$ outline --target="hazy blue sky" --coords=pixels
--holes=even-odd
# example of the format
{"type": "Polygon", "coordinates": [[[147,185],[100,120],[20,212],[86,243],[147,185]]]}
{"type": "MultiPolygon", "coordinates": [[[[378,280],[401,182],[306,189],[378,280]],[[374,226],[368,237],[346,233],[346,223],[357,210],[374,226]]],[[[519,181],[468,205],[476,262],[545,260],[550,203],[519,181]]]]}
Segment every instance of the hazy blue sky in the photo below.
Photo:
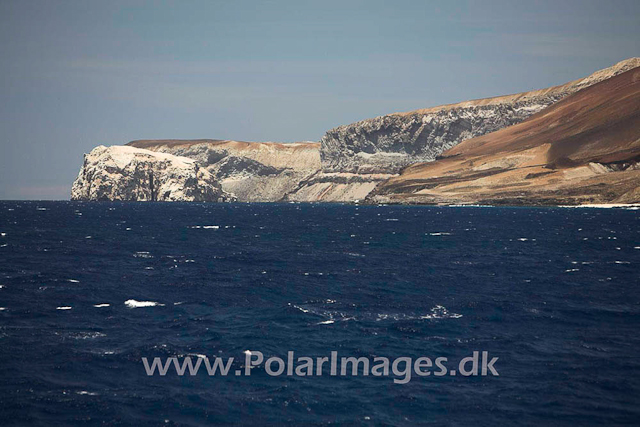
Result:
{"type": "Polygon", "coordinates": [[[209,138],[266,141],[319,140],[327,129],[364,118],[469,99],[499,95],[564,83],[633,56],[640,56],[640,1],[503,1],[444,2],[418,1],[189,1],[161,2],[0,0],[0,199],[68,199],[70,187],[80,167],[83,153],[100,144],[123,144],[134,139],[161,138],[209,138]]]}

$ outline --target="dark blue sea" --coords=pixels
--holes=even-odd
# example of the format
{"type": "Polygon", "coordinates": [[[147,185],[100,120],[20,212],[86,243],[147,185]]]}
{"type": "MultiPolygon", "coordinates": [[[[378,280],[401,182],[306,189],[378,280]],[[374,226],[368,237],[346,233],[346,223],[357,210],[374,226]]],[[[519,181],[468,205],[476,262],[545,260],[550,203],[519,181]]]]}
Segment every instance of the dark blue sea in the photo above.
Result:
{"type": "Polygon", "coordinates": [[[601,425],[640,424],[640,211],[627,209],[357,206],[332,204],[260,204],[13,202],[0,202],[0,425],[174,425],[197,426],[213,424],[290,425],[601,425]],[[494,366],[499,375],[413,375],[408,383],[396,384],[394,375],[270,375],[262,365],[243,376],[246,350],[286,359],[289,351],[316,359],[337,350],[339,357],[447,358],[449,369],[478,350],[499,358],[494,366]],[[209,376],[204,369],[196,375],[147,375],[141,358],[234,359],[229,376],[209,376]]]}

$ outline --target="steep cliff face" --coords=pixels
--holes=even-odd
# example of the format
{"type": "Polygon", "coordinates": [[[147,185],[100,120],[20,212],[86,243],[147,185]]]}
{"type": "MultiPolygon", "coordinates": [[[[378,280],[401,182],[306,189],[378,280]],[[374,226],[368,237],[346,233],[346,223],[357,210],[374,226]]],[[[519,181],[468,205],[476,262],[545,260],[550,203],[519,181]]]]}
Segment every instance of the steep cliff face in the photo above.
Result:
{"type": "Polygon", "coordinates": [[[434,162],[417,164],[405,168],[401,175],[380,184],[368,197],[368,201],[375,203],[507,204],[558,205],[613,203],[640,203],[640,67],[596,84],[570,96],[519,124],[490,134],[467,140],[445,152],[434,162]]]}
{"type": "MultiPolygon", "coordinates": [[[[514,126],[579,91],[640,66],[640,58],[631,58],[579,80],[546,89],[504,96],[476,100],[383,116],[335,128],[327,132],[320,143],[307,142],[286,144],[269,142],[245,142],[229,140],[134,140],[127,145],[147,152],[182,157],[182,162],[189,159],[195,175],[204,178],[221,187],[222,191],[242,201],[270,202],[283,200],[348,202],[364,199],[376,188],[395,177],[408,166],[420,162],[433,162],[439,155],[464,141],[514,126]]],[[[114,180],[111,160],[92,161],[85,166],[74,186],[74,198],[97,199],[173,200],[178,199],[208,200],[211,195],[199,194],[200,188],[185,189],[185,194],[179,194],[177,187],[172,187],[166,196],[152,188],[148,171],[158,167],[159,160],[150,161],[144,166],[130,166],[115,174],[131,173],[131,177],[120,176],[114,190],[109,190],[109,179],[114,180]],[[100,167],[112,169],[100,171],[100,167]]],[[[138,157],[134,164],[144,163],[138,157]]],[[[184,181],[184,185],[191,186],[191,181],[184,181]]]]}
{"type": "Polygon", "coordinates": [[[391,114],[335,128],[327,132],[321,141],[322,172],[347,172],[363,174],[382,173],[398,173],[403,167],[413,163],[433,161],[441,153],[465,140],[492,132],[519,123],[534,114],[575,92],[639,66],[640,58],[631,58],[579,80],[551,88],[512,95],[476,100],[402,113],[391,114]]]}
{"type": "Polygon", "coordinates": [[[72,187],[71,200],[167,201],[228,201],[233,199],[224,192],[219,184],[207,170],[202,168],[192,159],[125,146],[98,146],[85,155],[83,165],[72,187]]]}
{"type": "Polygon", "coordinates": [[[264,142],[246,142],[226,140],[142,140],[131,142],[127,145],[190,158],[209,171],[221,184],[224,191],[233,194],[239,201],[260,201],[269,202],[282,200],[285,196],[296,189],[300,183],[315,174],[320,168],[319,143],[305,142],[288,144],[264,142]]]}

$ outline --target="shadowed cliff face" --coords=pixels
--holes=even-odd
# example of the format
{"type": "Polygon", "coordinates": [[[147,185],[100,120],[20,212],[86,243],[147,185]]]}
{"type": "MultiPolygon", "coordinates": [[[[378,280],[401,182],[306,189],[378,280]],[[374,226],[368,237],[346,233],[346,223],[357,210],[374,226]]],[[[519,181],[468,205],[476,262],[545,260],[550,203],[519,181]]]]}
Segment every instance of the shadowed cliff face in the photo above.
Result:
{"type": "Polygon", "coordinates": [[[499,97],[476,100],[404,113],[391,114],[338,127],[327,132],[321,141],[321,156],[323,172],[345,172],[365,174],[374,173],[397,173],[404,167],[412,163],[433,161],[438,155],[465,140],[490,133],[518,123],[569,95],[589,86],[639,66],[640,58],[632,58],[578,80],[563,85],[541,90],[499,97]]]}
{"type": "Polygon", "coordinates": [[[622,203],[640,203],[640,68],[636,68],[589,87],[570,96],[519,124],[490,134],[468,140],[443,153],[440,159],[434,162],[413,165],[405,169],[402,174],[379,185],[369,197],[371,202],[436,203],[545,204],[622,203]]]}

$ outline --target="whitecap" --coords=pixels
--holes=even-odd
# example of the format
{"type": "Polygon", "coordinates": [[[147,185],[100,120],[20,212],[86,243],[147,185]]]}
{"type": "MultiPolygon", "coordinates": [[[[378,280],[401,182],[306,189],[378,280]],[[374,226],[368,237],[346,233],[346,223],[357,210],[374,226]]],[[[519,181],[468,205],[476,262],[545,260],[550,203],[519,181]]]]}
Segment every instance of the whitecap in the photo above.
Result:
{"type": "Polygon", "coordinates": [[[331,319],[332,320],[323,321],[316,324],[318,325],[324,325],[331,324],[335,323],[335,320],[331,319]]]}
{"type": "Polygon", "coordinates": [[[188,356],[194,356],[198,358],[205,359],[207,359],[207,356],[202,354],[194,353],[189,353],[188,356]]]}
{"type": "Polygon", "coordinates": [[[189,228],[196,229],[218,229],[221,227],[217,225],[205,225],[201,226],[199,225],[197,226],[192,226],[189,228]]]}
{"type": "Polygon", "coordinates": [[[153,255],[146,251],[138,251],[133,254],[134,257],[139,258],[153,258],[153,255]]]}
{"type": "Polygon", "coordinates": [[[4,232],[3,232],[1,234],[0,232],[0,236],[4,237],[8,234],[4,232]]]}
{"type": "Polygon", "coordinates": [[[630,262],[626,261],[615,261],[615,264],[630,264],[630,262]]]}
{"type": "Polygon", "coordinates": [[[67,279],[68,282],[74,283],[78,283],[81,281],[74,279],[67,279]]]}
{"type": "Polygon", "coordinates": [[[451,233],[445,232],[431,232],[433,233],[428,233],[429,235],[434,236],[438,236],[451,235],[451,233]]]}
{"type": "Polygon", "coordinates": [[[157,302],[151,301],[139,301],[132,299],[131,299],[124,302],[125,305],[130,308],[152,307],[155,306],[164,306],[164,304],[161,304],[157,302]]]}
{"type": "Polygon", "coordinates": [[[82,395],[96,396],[99,394],[97,393],[85,391],[79,391],[75,394],[82,395]]]}
{"type": "Polygon", "coordinates": [[[6,307],[0,307],[0,311],[2,311],[6,310],[6,307]]]}
{"type": "Polygon", "coordinates": [[[70,306],[60,306],[55,309],[59,310],[70,310],[73,308],[70,306]]]}
{"type": "Polygon", "coordinates": [[[422,319],[439,319],[452,318],[454,319],[463,317],[463,315],[455,313],[450,313],[444,306],[438,305],[431,309],[431,313],[420,317],[422,319]]]}
{"type": "Polygon", "coordinates": [[[305,309],[296,305],[294,305],[292,306],[298,309],[304,313],[308,313],[311,311],[307,309],[305,309]]]}
{"type": "Polygon", "coordinates": [[[576,268],[575,268],[573,269],[568,269],[564,271],[566,272],[575,272],[581,270],[576,268]]]}
{"type": "Polygon", "coordinates": [[[97,304],[93,305],[93,307],[98,308],[108,307],[111,305],[107,303],[103,303],[101,304],[97,304]]]}

